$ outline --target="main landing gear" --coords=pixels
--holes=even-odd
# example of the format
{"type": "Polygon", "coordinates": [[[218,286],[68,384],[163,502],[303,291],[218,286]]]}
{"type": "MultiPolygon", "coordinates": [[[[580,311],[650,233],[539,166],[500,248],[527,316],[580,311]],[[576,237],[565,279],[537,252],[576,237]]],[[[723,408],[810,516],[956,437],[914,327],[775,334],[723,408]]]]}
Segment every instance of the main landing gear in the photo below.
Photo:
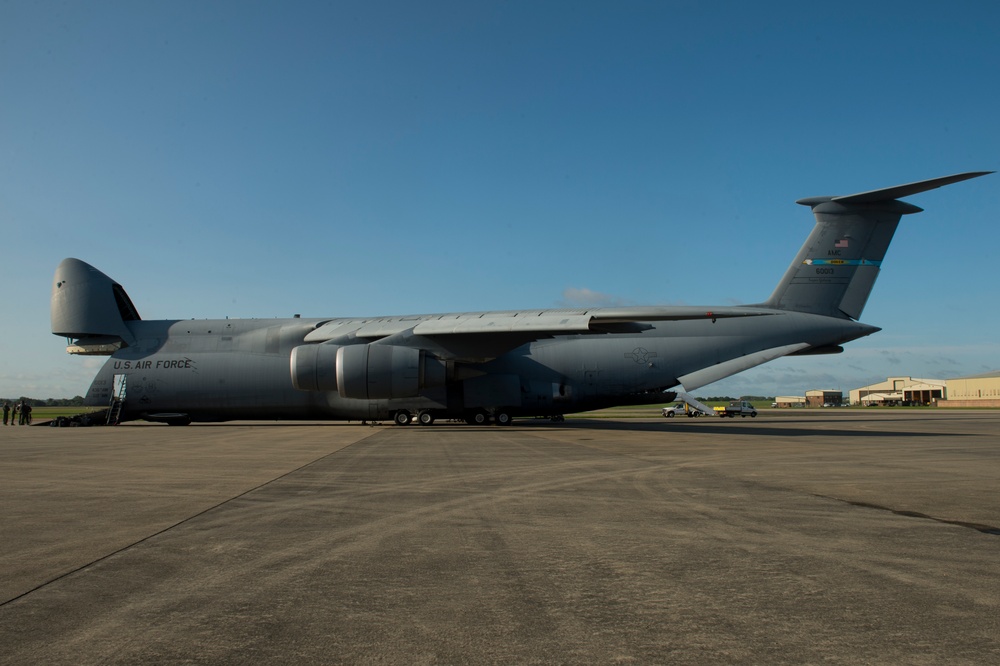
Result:
{"type": "MultiPolygon", "coordinates": [[[[491,421],[491,416],[486,410],[478,409],[466,415],[465,422],[470,425],[488,425],[491,421]]],[[[512,416],[510,412],[504,409],[497,409],[492,416],[492,422],[497,425],[506,426],[512,424],[512,416]]]]}
{"type": "MultiPolygon", "coordinates": [[[[486,409],[477,409],[465,413],[464,422],[470,425],[488,425],[492,422],[498,425],[506,426],[512,424],[513,418],[511,412],[505,409],[498,409],[491,415],[486,409]]],[[[403,426],[416,422],[422,425],[431,426],[439,415],[429,410],[421,411],[415,415],[405,409],[394,412],[393,421],[396,425],[403,426]]]]}
{"type": "Polygon", "coordinates": [[[393,415],[393,420],[396,425],[403,426],[408,425],[415,420],[421,425],[429,426],[433,424],[435,420],[435,415],[430,411],[421,411],[414,417],[408,410],[399,410],[393,415]]]}
{"type": "Polygon", "coordinates": [[[465,417],[465,422],[469,425],[488,425],[490,422],[490,415],[484,410],[479,409],[467,414],[465,417]]]}

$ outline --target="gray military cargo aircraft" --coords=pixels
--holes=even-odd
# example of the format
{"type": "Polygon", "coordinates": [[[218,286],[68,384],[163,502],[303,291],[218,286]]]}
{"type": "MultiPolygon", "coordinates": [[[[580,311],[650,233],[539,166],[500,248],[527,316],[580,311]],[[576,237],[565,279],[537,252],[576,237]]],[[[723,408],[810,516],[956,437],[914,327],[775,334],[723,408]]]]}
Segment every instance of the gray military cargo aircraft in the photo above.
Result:
{"type": "Polygon", "coordinates": [[[514,416],[560,417],[567,413],[613,406],[663,403],[674,400],[678,390],[690,391],[782,356],[841,353],[843,344],[881,329],[858,322],[901,216],[923,210],[897,199],[993,172],[970,172],[857,194],[802,199],[797,202],[811,207],[817,223],[768,300],[755,305],[711,307],[671,306],[530,310],[355,318],[302,319],[143,320],[120,284],[80,259],[66,258],[56,269],[51,298],[52,334],[68,338],[68,353],[110,356],[86,394],[86,405],[110,407],[109,420],[145,419],[173,424],[240,419],[392,420],[401,426],[415,419],[426,426],[441,418],[461,418],[472,424],[509,424],[514,416]]]}

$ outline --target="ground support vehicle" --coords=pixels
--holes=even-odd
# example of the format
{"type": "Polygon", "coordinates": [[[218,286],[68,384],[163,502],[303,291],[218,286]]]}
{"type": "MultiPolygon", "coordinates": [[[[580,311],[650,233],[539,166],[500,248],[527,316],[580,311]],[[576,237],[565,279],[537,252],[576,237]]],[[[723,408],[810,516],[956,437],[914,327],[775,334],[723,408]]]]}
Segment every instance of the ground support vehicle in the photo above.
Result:
{"type": "Polygon", "coordinates": [[[744,417],[748,416],[752,417],[756,417],[757,411],[749,401],[741,400],[730,401],[728,406],[723,406],[715,407],[716,414],[721,417],[735,418],[737,416],[744,417]]]}

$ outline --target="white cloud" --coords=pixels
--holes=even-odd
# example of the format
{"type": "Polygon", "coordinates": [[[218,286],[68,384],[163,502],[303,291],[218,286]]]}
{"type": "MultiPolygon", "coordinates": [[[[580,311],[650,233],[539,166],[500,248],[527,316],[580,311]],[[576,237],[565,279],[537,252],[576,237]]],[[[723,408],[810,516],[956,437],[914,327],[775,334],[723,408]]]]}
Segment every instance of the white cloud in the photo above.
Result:
{"type": "Polygon", "coordinates": [[[598,292],[585,288],[568,288],[563,291],[561,305],[568,307],[607,307],[627,305],[629,302],[625,299],[611,295],[598,292]]]}

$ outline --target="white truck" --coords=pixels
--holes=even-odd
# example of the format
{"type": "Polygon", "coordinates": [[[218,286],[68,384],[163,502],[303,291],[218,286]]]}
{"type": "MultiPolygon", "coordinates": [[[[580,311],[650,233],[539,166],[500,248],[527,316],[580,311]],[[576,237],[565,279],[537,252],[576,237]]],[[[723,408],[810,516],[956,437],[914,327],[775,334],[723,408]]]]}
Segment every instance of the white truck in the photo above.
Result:
{"type": "Polygon", "coordinates": [[[719,406],[714,408],[719,417],[724,417],[734,418],[737,416],[744,417],[748,416],[752,417],[756,417],[757,411],[749,401],[743,400],[735,400],[730,402],[728,406],[719,406]]]}

